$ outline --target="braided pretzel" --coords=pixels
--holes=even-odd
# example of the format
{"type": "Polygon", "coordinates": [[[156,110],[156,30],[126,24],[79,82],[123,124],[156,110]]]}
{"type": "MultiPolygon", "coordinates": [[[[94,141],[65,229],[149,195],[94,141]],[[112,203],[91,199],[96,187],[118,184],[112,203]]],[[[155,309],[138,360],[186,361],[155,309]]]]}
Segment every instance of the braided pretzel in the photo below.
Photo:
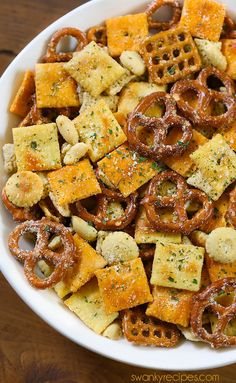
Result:
{"type": "Polygon", "coordinates": [[[75,51],[79,51],[83,49],[87,44],[87,39],[85,34],[79,30],[80,29],[74,28],[66,27],[54,33],[48,45],[47,51],[45,57],[44,55],[43,61],[47,63],[60,62],[65,62],[71,60],[73,56],[73,52],[68,52],[64,53],[64,52],[57,53],[56,48],[61,39],[67,36],[71,36],[75,38],[77,41],[77,45],[75,51]]]}
{"type": "Polygon", "coordinates": [[[178,0],[153,0],[149,5],[146,11],[146,15],[147,13],[149,27],[152,29],[157,29],[158,31],[162,30],[166,30],[169,29],[178,23],[180,19],[181,15],[181,8],[179,4],[178,0]],[[158,9],[162,7],[163,6],[169,6],[174,9],[173,10],[173,15],[171,19],[169,21],[165,22],[158,21],[153,19],[153,16],[158,9]]]}
{"type": "Polygon", "coordinates": [[[176,102],[170,95],[164,92],[155,92],[145,97],[138,105],[130,116],[128,120],[127,136],[130,147],[143,156],[158,160],[170,156],[181,155],[186,149],[192,138],[192,128],[190,123],[184,118],[177,115],[176,110],[176,102]],[[165,112],[163,117],[151,117],[145,116],[145,112],[155,103],[164,103],[165,107],[165,112]],[[153,131],[154,135],[153,142],[151,146],[141,141],[138,134],[137,130],[141,125],[149,130],[153,131]],[[175,144],[172,145],[164,144],[168,134],[168,131],[175,127],[181,129],[183,133],[179,141],[175,144]]]}
{"type": "Polygon", "coordinates": [[[236,227],[236,185],[235,188],[230,192],[230,196],[229,201],[228,211],[227,215],[230,222],[234,227],[235,229],[236,227]]]}
{"type": "Polygon", "coordinates": [[[215,298],[219,295],[219,294],[233,290],[235,294],[236,286],[236,278],[224,278],[213,283],[201,292],[194,296],[193,301],[193,305],[191,313],[191,327],[194,334],[203,341],[210,343],[213,348],[218,348],[236,345],[236,336],[228,336],[224,334],[224,331],[229,322],[236,317],[236,300],[235,295],[233,303],[229,306],[225,307],[216,302],[215,298]],[[215,328],[213,333],[209,333],[203,326],[202,319],[203,314],[206,309],[213,313],[217,316],[218,320],[215,328]]]}
{"type": "Polygon", "coordinates": [[[30,284],[36,288],[43,289],[51,287],[63,279],[66,272],[74,263],[74,256],[76,250],[72,234],[70,232],[65,226],[44,218],[39,221],[26,221],[15,228],[11,233],[9,237],[9,247],[11,254],[19,260],[24,262],[24,272],[30,284]],[[44,279],[39,278],[35,273],[35,268],[37,265],[38,261],[43,259],[46,260],[49,264],[54,266],[54,269],[52,273],[48,278],[44,279]],[[36,233],[36,241],[34,249],[32,251],[20,249],[19,246],[19,240],[26,233],[36,233]],[[48,247],[49,238],[52,233],[60,236],[63,246],[63,252],[57,252],[51,251],[48,247]]]}
{"type": "Polygon", "coordinates": [[[108,45],[107,44],[107,38],[106,27],[104,26],[94,26],[89,29],[87,33],[87,39],[90,44],[91,41],[95,41],[98,44],[104,46],[108,45]]]}
{"type": "Polygon", "coordinates": [[[180,232],[187,235],[198,228],[202,225],[210,220],[213,214],[213,204],[209,200],[205,193],[195,189],[188,189],[187,185],[183,177],[172,171],[165,171],[154,177],[150,183],[147,193],[141,203],[144,205],[148,219],[154,228],[163,232],[180,232]],[[160,187],[162,183],[167,181],[172,181],[176,186],[176,193],[169,196],[162,196],[158,194],[158,187],[160,187]],[[190,201],[195,201],[199,202],[203,205],[190,220],[187,215],[186,203],[190,201]],[[166,222],[163,221],[160,214],[160,208],[170,208],[174,210],[175,220],[166,222]]]}
{"type": "Polygon", "coordinates": [[[224,73],[213,67],[209,67],[202,70],[196,80],[181,80],[176,83],[171,90],[171,93],[176,100],[178,107],[186,118],[187,118],[194,124],[203,127],[209,127],[218,128],[219,126],[223,127],[233,123],[236,116],[236,103],[234,95],[234,84],[232,79],[224,73]],[[217,116],[212,116],[207,113],[208,110],[212,101],[216,101],[224,104],[227,108],[226,112],[217,116]],[[207,81],[210,76],[217,77],[224,85],[226,89],[226,93],[214,90],[208,88],[207,81]],[[197,106],[191,107],[185,99],[184,101],[183,94],[190,90],[194,91],[197,95],[198,99],[197,106]]]}
{"type": "Polygon", "coordinates": [[[137,308],[126,310],[124,314],[122,323],[123,327],[123,331],[125,336],[127,340],[136,344],[143,345],[145,346],[150,345],[158,347],[171,347],[175,346],[178,342],[180,338],[180,332],[174,324],[163,322],[155,318],[147,316],[143,307],[137,307],[137,308]]]}
{"type": "Polygon", "coordinates": [[[13,218],[13,220],[19,222],[23,222],[29,220],[36,220],[36,214],[35,207],[31,208],[21,208],[16,206],[10,202],[6,194],[5,187],[2,191],[2,200],[4,205],[8,211],[9,211],[13,218]]]}
{"type": "Polygon", "coordinates": [[[79,216],[86,221],[93,223],[97,230],[121,230],[127,227],[133,220],[137,212],[137,203],[138,193],[133,193],[128,197],[125,198],[122,194],[116,191],[105,188],[103,184],[100,182],[102,193],[97,196],[97,204],[96,215],[88,212],[88,211],[79,200],[76,204],[76,206],[79,216]],[[115,202],[119,202],[126,203],[127,205],[123,215],[120,217],[115,219],[111,219],[107,218],[107,209],[109,202],[115,202]]]}

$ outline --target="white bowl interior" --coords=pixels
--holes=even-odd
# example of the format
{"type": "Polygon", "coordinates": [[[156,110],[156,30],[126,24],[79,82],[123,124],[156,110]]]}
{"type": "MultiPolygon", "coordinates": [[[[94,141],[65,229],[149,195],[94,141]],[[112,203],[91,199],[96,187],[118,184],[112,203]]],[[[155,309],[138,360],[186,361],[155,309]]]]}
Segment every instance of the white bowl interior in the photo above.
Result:
{"type": "MultiPolygon", "coordinates": [[[[8,281],[18,294],[37,314],[58,331],[75,342],[87,348],[103,355],[123,362],[148,368],[171,370],[197,370],[218,367],[236,362],[236,349],[230,349],[218,351],[212,350],[208,345],[189,342],[182,342],[178,347],[171,349],[136,347],[125,341],[112,341],[97,335],[84,325],[76,316],[63,306],[62,302],[53,291],[40,291],[31,287],[25,279],[22,266],[9,254],[7,242],[8,235],[14,226],[10,216],[1,204],[0,209],[1,215],[0,228],[2,234],[0,240],[1,249],[0,262],[0,268],[8,281]]],[[[143,10],[148,2],[144,0],[118,0],[93,0],[69,13],[51,25],[39,35],[18,55],[5,72],[0,81],[0,123],[1,127],[0,138],[0,145],[12,141],[11,129],[16,126],[18,122],[17,118],[7,113],[10,103],[21,81],[23,72],[27,69],[32,68],[45,50],[46,43],[54,31],[66,26],[73,26],[85,30],[89,27],[103,22],[107,18],[143,10]]],[[[228,7],[228,12],[232,18],[236,14],[236,7],[235,0],[223,0],[228,7]]],[[[1,157],[0,170],[1,174],[0,183],[1,189],[6,179],[3,169],[1,157]]]]}

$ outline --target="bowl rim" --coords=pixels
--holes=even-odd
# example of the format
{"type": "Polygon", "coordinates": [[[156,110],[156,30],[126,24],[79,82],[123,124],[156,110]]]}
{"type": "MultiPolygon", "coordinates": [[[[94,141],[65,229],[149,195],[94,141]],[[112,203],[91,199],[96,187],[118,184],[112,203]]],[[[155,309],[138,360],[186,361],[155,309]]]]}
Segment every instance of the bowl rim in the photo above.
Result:
{"type": "MultiPolygon", "coordinates": [[[[160,361],[150,363],[146,360],[139,359],[140,357],[138,349],[141,350],[144,348],[138,348],[129,344],[125,343],[121,353],[116,348],[117,341],[113,342],[92,332],[93,331],[84,327],[84,332],[88,335],[88,340],[75,338],[74,334],[70,333],[59,319],[55,323],[55,318],[50,312],[51,301],[47,302],[47,297],[41,292],[37,292],[30,286],[31,291],[27,288],[24,280],[19,275],[20,266],[16,260],[9,258],[9,265],[5,264],[4,259],[0,258],[0,270],[8,282],[13,288],[17,294],[35,313],[54,329],[72,341],[84,347],[105,357],[131,365],[146,368],[170,371],[194,371],[225,366],[236,362],[236,350],[219,351],[211,350],[204,344],[204,348],[196,346],[198,350],[199,354],[205,349],[205,357],[199,358],[199,362],[188,358],[188,348],[185,355],[186,360],[179,359],[175,361],[176,353],[181,346],[174,349],[158,349],[157,358],[163,355],[160,361]],[[222,355],[220,359],[213,357],[211,361],[207,361],[208,351],[214,355],[222,355]],[[41,304],[46,305],[45,310],[41,309],[41,304]],[[172,362],[170,361],[171,355],[174,359],[172,362]],[[11,264],[11,269],[8,268],[11,264]]],[[[109,0],[93,0],[78,7],[56,20],[41,32],[17,55],[4,72],[0,79],[0,96],[2,86],[6,78],[14,69],[16,65],[33,46],[44,38],[44,43],[47,38],[48,33],[50,32],[61,23],[72,17],[77,15],[79,11],[83,11],[95,7],[99,4],[108,4],[109,0]]],[[[148,0],[133,0],[132,6],[138,6],[143,5],[149,2],[148,0]]],[[[6,239],[3,234],[0,238],[0,243],[4,248],[6,239]]],[[[64,316],[69,318],[75,314],[69,312],[64,316]]],[[[3,219],[1,214],[0,223],[4,229],[3,219]]],[[[53,302],[58,300],[54,297],[49,297],[53,302]]],[[[120,0],[120,3],[124,4],[127,0],[120,0]]],[[[147,352],[146,356],[154,349],[149,348],[149,352],[147,352]]],[[[189,349],[196,348],[194,343],[189,349]]],[[[74,318],[80,322],[79,318],[74,318]]],[[[56,295],[53,291],[52,294],[56,295]]]]}

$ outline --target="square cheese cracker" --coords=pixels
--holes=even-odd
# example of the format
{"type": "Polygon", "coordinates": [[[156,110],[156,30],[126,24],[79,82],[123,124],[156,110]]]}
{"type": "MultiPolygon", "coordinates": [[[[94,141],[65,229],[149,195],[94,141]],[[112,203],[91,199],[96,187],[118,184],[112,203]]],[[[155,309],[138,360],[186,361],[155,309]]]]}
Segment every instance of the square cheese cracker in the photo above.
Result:
{"type": "Polygon", "coordinates": [[[76,127],[79,133],[80,140],[90,146],[90,148],[88,152],[89,156],[93,162],[96,162],[114,149],[122,144],[126,141],[126,136],[105,101],[101,99],[95,104],[83,111],[74,121],[76,127]]]}
{"type": "Polygon", "coordinates": [[[77,93],[77,85],[73,78],[65,71],[63,63],[40,63],[36,65],[36,71],[35,75],[36,87],[36,99],[38,108],[57,108],[72,107],[76,107],[80,105],[79,97],[77,93]]]}
{"type": "Polygon", "coordinates": [[[60,148],[59,148],[57,127],[55,123],[48,123],[50,124],[45,124],[16,128],[13,129],[13,137],[16,159],[18,171],[25,170],[36,171],[51,170],[61,168],[60,148]]]}
{"type": "Polygon", "coordinates": [[[104,91],[117,81],[121,76],[125,74],[126,70],[111,57],[107,52],[94,42],[90,42],[81,52],[75,53],[72,59],[68,63],[64,64],[64,68],[77,82],[85,91],[89,92],[92,96],[97,97],[104,91]]]}
{"type": "Polygon", "coordinates": [[[83,159],[85,160],[80,161],[75,165],[71,165],[65,166],[57,171],[55,171],[48,173],[48,177],[49,185],[51,192],[58,204],[58,205],[62,206],[68,204],[73,203],[78,200],[84,199],[97,194],[102,193],[94,171],[88,159],[83,159]]]}
{"type": "Polygon", "coordinates": [[[154,257],[151,280],[150,279],[151,284],[160,286],[177,288],[178,289],[183,289],[193,291],[197,291],[200,289],[202,266],[203,268],[204,252],[204,248],[198,247],[191,245],[167,244],[157,243],[154,257]]]}

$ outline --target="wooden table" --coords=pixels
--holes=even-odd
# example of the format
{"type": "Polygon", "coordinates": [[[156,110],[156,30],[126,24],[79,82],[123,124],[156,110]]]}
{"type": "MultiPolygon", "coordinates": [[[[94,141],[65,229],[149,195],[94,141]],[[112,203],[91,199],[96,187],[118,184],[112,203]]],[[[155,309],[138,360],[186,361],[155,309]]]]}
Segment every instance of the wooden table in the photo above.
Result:
{"type": "MultiPolygon", "coordinates": [[[[109,360],[78,346],[57,333],[32,312],[20,299],[2,276],[0,274],[0,383],[108,383],[112,382],[117,383],[132,382],[137,377],[141,377],[139,381],[153,381],[148,374],[155,373],[161,376],[166,372],[144,370],[109,360]]],[[[77,0],[42,0],[38,1],[22,0],[0,0],[0,74],[25,45],[44,28],[59,17],[79,5],[86,2],[77,0]]],[[[205,374],[219,374],[219,382],[226,383],[236,382],[235,365],[230,366],[215,370],[204,371],[205,374]]],[[[206,377],[211,382],[213,378],[206,377]]]]}

